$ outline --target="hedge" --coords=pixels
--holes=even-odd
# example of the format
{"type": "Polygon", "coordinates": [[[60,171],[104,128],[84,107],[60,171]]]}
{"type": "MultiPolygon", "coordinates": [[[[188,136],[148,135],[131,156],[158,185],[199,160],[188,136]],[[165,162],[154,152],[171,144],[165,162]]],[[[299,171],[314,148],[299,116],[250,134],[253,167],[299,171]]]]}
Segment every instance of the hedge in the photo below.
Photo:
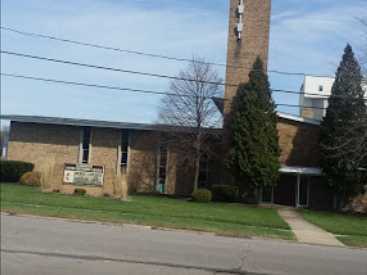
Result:
{"type": "Polygon", "coordinates": [[[211,188],[213,196],[213,200],[215,201],[228,202],[237,202],[239,199],[239,189],[237,186],[229,185],[213,185],[211,188]]]}
{"type": "Polygon", "coordinates": [[[19,161],[15,161],[1,160],[0,163],[0,182],[19,182],[21,176],[27,172],[29,172],[33,171],[34,165],[31,163],[19,161]]]}

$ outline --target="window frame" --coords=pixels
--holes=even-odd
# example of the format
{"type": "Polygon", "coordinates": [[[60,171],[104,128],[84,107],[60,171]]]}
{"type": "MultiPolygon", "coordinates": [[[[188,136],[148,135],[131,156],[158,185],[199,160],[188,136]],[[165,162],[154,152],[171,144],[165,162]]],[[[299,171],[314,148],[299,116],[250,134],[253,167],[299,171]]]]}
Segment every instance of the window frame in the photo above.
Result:
{"type": "Polygon", "coordinates": [[[119,166],[127,169],[127,168],[129,165],[130,147],[130,132],[127,130],[121,130],[120,136],[119,151],[119,166]],[[124,158],[125,162],[123,162],[123,155],[126,155],[126,158],[124,158]]]}
{"type": "Polygon", "coordinates": [[[164,144],[160,144],[157,151],[158,151],[157,162],[157,170],[156,187],[156,191],[157,191],[163,194],[166,193],[167,181],[167,176],[169,157],[169,151],[168,146],[164,144]],[[165,161],[166,162],[162,163],[162,151],[166,152],[164,157],[165,161]],[[164,178],[161,177],[161,171],[164,170],[164,178]],[[159,190],[157,189],[161,186],[159,185],[163,185],[163,190],[159,190]],[[164,148],[163,150],[161,149],[164,148]],[[163,183],[162,181],[163,179],[163,183]]]}
{"type": "Polygon", "coordinates": [[[91,160],[92,142],[92,138],[93,132],[92,127],[82,127],[80,133],[80,143],[79,162],[81,164],[89,164],[91,160]],[[86,139],[86,133],[87,129],[89,132],[88,145],[86,149],[85,137],[86,139]],[[85,159],[85,152],[87,152],[88,153],[86,161],[85,159]]]}

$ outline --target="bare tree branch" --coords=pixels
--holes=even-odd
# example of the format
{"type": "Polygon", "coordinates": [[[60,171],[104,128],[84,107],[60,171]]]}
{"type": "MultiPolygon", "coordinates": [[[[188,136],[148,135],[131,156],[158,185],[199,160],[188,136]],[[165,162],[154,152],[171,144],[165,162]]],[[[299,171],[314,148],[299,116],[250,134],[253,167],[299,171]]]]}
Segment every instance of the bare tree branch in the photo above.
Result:
{"type": "Polygon", "coordinates": [[[176,130],[171,131],[169,140],[175,143],[176,149],[185,153],[181,156],[186,156],[191,163],[195,170],[194,190],[198,189],[198,185],[200,166],[200,160],[203,155],[212,155],[211,148],[208,144],[214,137],[212,129],[221,127],[221,116],[216,106],[213,101],[213,98],[220,96],[222,92],[218,84],[212,84],[222,82],[217,73],[210,64],[206,63],[204,59],[193,59],[187,68],[179,73],[179,77],[185,79],[193,79],[198,81],[181,81],[173,80],[170,85],[170,91],[173,95],[168,95],[163,98],[161,102],[159,118],[161,124],[175,126],[176,130]],[[190,129],[190,131],[181,132],[183,127],[190,129]]]}

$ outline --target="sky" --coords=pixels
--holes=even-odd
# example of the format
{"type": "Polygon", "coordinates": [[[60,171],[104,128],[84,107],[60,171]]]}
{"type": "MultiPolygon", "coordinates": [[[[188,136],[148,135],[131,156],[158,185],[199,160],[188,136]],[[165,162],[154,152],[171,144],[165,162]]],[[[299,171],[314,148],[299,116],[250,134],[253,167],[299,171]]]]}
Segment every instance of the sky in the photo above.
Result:
{"type": "MultiPolygon", "coordinates": [[[[186,58],[199,57],[213,62],[226,63],[229,0],[80,0],[76,1],[34,0],[1,0],[1,25],[26,31],[46,34],[70,39],[126,49],[186,58]]],[[[362,28],[357,19],[359,17],[367,17],[367,0],[273,0],[271,26],[269,68],[273,70],[329,75],[334,75],[346,44],[350,43],[357,53],[363,47],[362,28]]],[[[144,95],[92,88],[68,86],[58,84],[16,79],[1,76],[1,113],[92,119],[144,123],[156,122],[161,97],[156,95],[144,95]]],[[[175,75],[186,67],[188,63],[164,60],[73,45],[42,39],[27,37],[1,30],[1,49],[5,50],[118,68],[162,74],[175,75]]],[[[29,60],[18,57],[1,55],[1,72],[6,73],[15,73],[40,77],[148,90],[169,91],[169,80],[161,79],[29,60]]],[[[286,76],[270,74],[271,87],[275,89],[299,90],[304,77],[286,76]]],[[[298,104],[298,95],[276,95],[274,100],[278,103],[298,104]]],[[[297,114],[298,109],[281,107],[279,111],[297,114]]],[[[218,74],[224,79],[225,69],[217,66],[218,74]]]]}

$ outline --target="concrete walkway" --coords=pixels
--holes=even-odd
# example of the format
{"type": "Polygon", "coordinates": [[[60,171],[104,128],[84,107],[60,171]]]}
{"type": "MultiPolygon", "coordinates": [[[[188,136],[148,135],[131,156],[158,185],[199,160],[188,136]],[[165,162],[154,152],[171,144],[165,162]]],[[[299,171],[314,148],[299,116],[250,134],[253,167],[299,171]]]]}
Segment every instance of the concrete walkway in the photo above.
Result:
{"type": "Polygon", "coordinates": [[[338,246],[344,246],[340,241],[336,239],[334,235],[306,221],[295,209],[287,208],[283,208],[278,210],[279,215],[288,223],[295,235],[298,241],[304,243],[321,245],[338,246]]]}

